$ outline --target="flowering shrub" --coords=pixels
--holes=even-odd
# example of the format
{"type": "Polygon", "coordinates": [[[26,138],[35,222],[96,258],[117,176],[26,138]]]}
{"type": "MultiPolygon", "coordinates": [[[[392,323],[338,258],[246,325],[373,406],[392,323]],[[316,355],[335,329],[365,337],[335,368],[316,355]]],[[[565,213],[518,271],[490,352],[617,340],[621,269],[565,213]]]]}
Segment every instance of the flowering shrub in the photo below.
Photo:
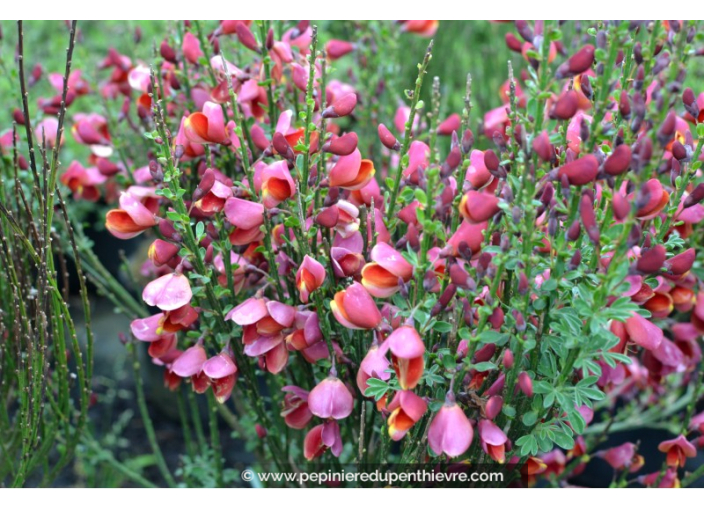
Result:
{"type": "MultiPolygon", "coordinates": [[[[439,464],[467,461],[507,472],[504,485],[560,484],[579,474],[596,456],[614,469],[614,485],[689,486],[702,475],[684,466],[704,445],[704,415],[695,407],[702,394],[701,339],[704,329],[704,296],[697,225],[704,219],[702,161],[704,94],[687,87],[687,64],[697,53],[697,24],[684,21],[574,24],[516,21],[504,40],[516,57],[508,64],[496,109],[478,113],[472,104],[472,89],[483,85],[468,78],[461,112],[444,111],[445,94],[439,78],[427,80],[434,49],[431,39],[414,83],[387,118],[373,97],[396,79],[373,67],[384,49],[326,37],[308,22],[222,21],[210,34],[200,22],[186,22],[162,41],[153,62],[139,62],[112,50],[101,64],[102,80],[96,88],[84,82],[78,69],[69,75],[65,100],[73,140],[90,148],[89,160],[70,162],[57,178],[75,202],[109,201],[104,227],[117,239],[148,237],[150,246],[140,272],[148,277],[137,303],[83,246],[86,269],[98,287],[132,318],[128,346],[144,341],[169,390],[208,394],[211,432],[208,460],[218,486],[228,482],[218,432],[218,412],[248,440],[260,463],[282,470],[314,471],[324,465],[439,464]],[[666,429],[662,462],[645,465],[636,442],[605,447],[607,435],[645,425],[666,429]],[[99,111],[70,111],[71,98],[87,94],[122,107],[118,122],[145,136],[149,144],[132,159],[124,149],[130,139],[99,111]],[[348,75],[333,70],[354,63],[348,75]]],[[[61,97],[40,100],[45,130],[32,123],[37,144],[61,145],[61,130],[53,126],[61,97]]],[[[384,28],[398,37],[431,37],[444,26],[436,21],[405,21],[384,28]]],[[[151,441],[166,483],[175,483],[155,440],[151,441]]]]}

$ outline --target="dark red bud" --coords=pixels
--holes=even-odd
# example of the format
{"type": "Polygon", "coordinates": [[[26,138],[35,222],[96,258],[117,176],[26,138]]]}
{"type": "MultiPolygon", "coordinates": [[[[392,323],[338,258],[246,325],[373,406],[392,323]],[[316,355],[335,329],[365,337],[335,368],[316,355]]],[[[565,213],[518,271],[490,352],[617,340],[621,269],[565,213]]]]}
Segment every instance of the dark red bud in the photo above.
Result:
{"type": "Polygon", "coordinates": [[[532,398],[533,392],[533,384],[532,380],[529,375],[525,372],[521,372],[518,377],[518,385],[521,391],[527,396],[532,398]]]}
{"type": "Polygon", "coordinates": [[[648,274],[655,273],[661,269],[666,259],[666,250],[664,246],[660,245],[656,245],[655,247],[641,253],[641,255],[636,264],[636,269],[641,272],[648,274]]]}
{"type": "Polygon", "coordinates": [[[593,205],[593,198],[587,193],[583,193],[580,200],[579,209],[582,223],[591,241],[595,244],[599,244],[600,238],[600,231],[596,219],[596,217],[593,205]]]}
{"type": "Polygon", "coordinates": [[[339,217],[339,210],[337,206],[332,206],[330,207],[324,208],[316,215],[315,219],[315,223],[328,228],[333,228],[337,224],[339,217]]]}
{"type": "Polygon", "coordinates": [[[582,92],[587,98],[587,99],[591,100],[593,96],[593,90],[589,76],[585,74],[581,74],[579,78],[580,84],[580,88],[582,92]]]}
{"type": "Polygon", "coordinates": [[[503,397],[496,395],[491,397],[490,397],[486,404],[485,408],[485,412],[486,416],[490,421],[497,417],[501,410],[503,406],[503,397]]]}
{"type": "Polygon", "coordinates": [[[589,44],[583,47],[566,62],[557,68],[556,78],[560,79],[574,76],[582,73],[590,69],[594,61],[595,47],[589,44]]]}
{"type": "Polygon", "coordinates": [[[345,156],[354,152],[358,144],[358,138],[357,133],[351,132],[335,138],[323,145],[322,150],[339,156],[345,156]]]}
{"type": "Polygon", "coordinates": [[[505,36],[505,40],[507,48],[510,50],[517,53],[522,53],[522,44],[518,38],[514,34],[509,32],[505,36]]]}
{"type": "Polygon", "coordinates": [[[511,350],[507,348],[504,352],[503,357],[503,364],[505,368],[510,369],[513,367],[514,363],[514,356],[511,350]]]}
{"type": "Polygon", "coordinates": [[[325,109],[322,114],[323,118],[337,118],[349,115],[354,109],[357,103],[357,98],[356,93],[350,92],[336,101],[330,106],[325,109]]]}
{"type": "Polygon", "coordinates": [[[622,174],[630,167],[632,152],[630,146],[623,144],[615,148],[611,155],[606,160],[604,163],[604,171],[608,174],[613,176],[622,174]]]}
{"type": "Polygon", "coordinates": [[[677,140],[675,140],[672,145],[671,152],[675,159],[681,161],[687,158],[687,151],[685,147],[677,140]]]}
{"type": "Polygon", "coordinates": [[[289,160],[294,160],[294,152],[283,134],[279,132],[274,132],[272,144],[277,153],[283,157],[289,160]]]}
{"type": "Polygon", "coordinates": [[[631,108],[630,101],[628,95],[625,91],[621,91],[619,102],[619,112],[621,116],[625,119],[629,119],[631,115],[631,108]]]}
{"type": "Polygon", "coordinates": [[[699,107],[696,100],[694,93],[690,87],[684,90],[682,97],[682,101],[685,107],[686,111],[696,119],[698,119],[699,113],[699,107]]]}
{"type": "Polygon", "coordinates": [[[687,208],[697,204],[704,200],[704,183],[699,183],[694,189],[687,197],[684,201],[683,208],[687,208]]]}
{"type": "Polygon", "coordinates": [[[238,23],[236,26],[236,33],[239,40],[245,47],[255,52],[259,52],[259,47],[258,47],[256,39],[250,29],[243,23],[238,23]]]}
{"type": "Polygon", "coordinates": [[[165,60],[171,63],[176,63],[177,57],[175,50],[169,45],[166,39],[161,42],[160,48],[160,53],[162,57],[165,60]]]}
{"type": "Polygon", "coordinates": [[[681,276],[690,271],[694,263],[696,256],[696,252],[692,247],[683,252],[666,260],[664,264],[670,276],[681,276]]]}
{"type": "Polygon", "coordinates": [[[549,137],[546,131],[543,131],[537,136],[533,140],[532,145],[533,149],[540,159],[545,162],[551,162],[555,156],[554,148],[550,142],[549,137]]]}
{"type": "Polygon", "coordinates": [[[462,152],[465,154],[469,154],[472,149],[474,141],[474,137],[472,131],[468,128],[464,133],[461,140],[462,152]]]}
{"type": "Polygon", "coordinates": [[[614,215],[615,219],[621,221],[627,217],[631,209],[631,204],[625,196],[619,192],[615,192],[613,196],[612,202],[614,215]]]}
{"type": "Polygon", "coordinates": [[[560,96],[549,113],[551,118],[563,120],[569,120],[575,115],[578,109],[579,99],[576,91],[570,90],[560,96]]]}
{"type": "Polygon", "coordinates": [[[402,147],[396,138],[388,129],[384,124],[378,124],[378,133],[380,140],[384,146],[393,151],[397,151],[402,147]]]}
{"type": "Polygon", "coordinates": [[[576,241],[579,237],[581,230],[581,225],[579,220],[575,220],[567,231],[566,234],[566,238],[571,241],[576,241]]]}
{"type": "Polygon", "coordinates": [[[582,257],[581,252],[581,250],[577,249],[568,264],[568,270],[572,270],[576,269],[580,265],[582,257]]]}
{"type": "Polygon", "coordinates": [[[599,163],[597,157],[591,154],[566,164],[558,169],[557,175],[560,179],[564,176],[566,177],[570,185],[583,185],[592,182],[596,178],[599,168],[599,163]]]}
{"type": "Polygon", "coordinates": [[[490,149],[484,152],[484,163],[487,169],[491,172],[495,172],[499,169],[500,161],[499,159],[493,150],[490,149]]]}
{"type": "Polygon", "coordinates": [[[26,121],[25,117],[22,111],[16,108],[13,112],[13,120],[19,125],[25,126],[26,121]]]}
{"type": "Polygon", "coordinates": [[[677,116],[674,111],[670,111],[666,117],[665,120],[658,131],[657,136],[659,142],[664,145],[668,143],[673,137],[675,133],[677,116]]]}

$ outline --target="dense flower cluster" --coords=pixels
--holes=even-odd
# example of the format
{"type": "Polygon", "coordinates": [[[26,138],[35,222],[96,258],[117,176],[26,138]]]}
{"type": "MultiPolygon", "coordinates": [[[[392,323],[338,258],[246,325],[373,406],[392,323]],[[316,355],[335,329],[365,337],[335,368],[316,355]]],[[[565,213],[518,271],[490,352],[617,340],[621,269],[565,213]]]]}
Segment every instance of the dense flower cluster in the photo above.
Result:
{"type": "MultiPolygon", "coordinates": [[[[71,132],[75,141],[91,148],[88,162],[73,161],[59,178],[77,200],[115,202],[105,219],[107,230],[120,239],[151,235],[142,298],[156,313],[132,321],[131,335],[145,343],[172,390],[184,381],[200,394],[211,390],[220,404],[234,395],[256,416],[257,432],[273,458],[280,453],[284,427],[303,431],[294,450],[309,460],[330,456],[369,461],[390,455],[406,463],[438,457],[507,464],[529,484],[539,477],[557,482],[581,472],[591,456],[608,461],[621,483],[645,464],[634,442],[602,450],[599,435],[610,428],[600,411],[611,413],[614,426],[626,428],[642,412],[676,434],[659,445],[667,459],[637,480],[646,485],[678,486],[686,460],[704,446],[704,414],[695,414],[696,397],[701,393],[701,337],[704,332],[704,292],[696,230],[704,216],[701,156],[704,134],[699,128],[704,95],[685,87],[686,62],[695,52],[696,24],[676,21],[599,24],[585,31],[554,23],[517,21],[504,42],[518,56],[498,94],[503,104],[476,119],[469,94],[463,111],[442,116],[439,80],[432,84],[429,105],[420,99],[432,54],[431,45],[396,117],[372,125],[379,138],[364,140],[359,125],[372,90],[362,90],[351,71],[349,83],[328,72],[336,59],[356,59],[358,42],[324,38],[311,25],[224,20],[208,35],[198,23],[184,23],[178,35],[163,39],[156,63],[142,63],[111,50],[100,67],[105,80],[93,91],[77,70],[71,77],[72,97],[92,93],[122,104],[121,120],[143,130],[152,143],[139,162],[121,157],[107,118],[95,112],[72,113],[71,132]],[[404,441],[399,453],[388,442],[404,441]],[[262,405],[262,391],[275,405],[262,405]]],[[[428,38],[443,27],[436,21],[402,21],[395,29],[428,38]]],[[[40,101],[50,124],[57,98],[40,101]]]]}

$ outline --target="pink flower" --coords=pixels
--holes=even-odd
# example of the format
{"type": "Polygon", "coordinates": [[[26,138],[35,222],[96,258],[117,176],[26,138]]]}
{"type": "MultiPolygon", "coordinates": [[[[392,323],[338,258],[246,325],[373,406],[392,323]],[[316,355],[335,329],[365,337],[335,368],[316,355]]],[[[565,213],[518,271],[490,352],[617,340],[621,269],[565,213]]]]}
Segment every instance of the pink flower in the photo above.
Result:
{"type": "Polygon", "coordinates": [[[316,385],[310,393],[308,397],[308,406],[312,414],[324,419],[332,419],[339,420],[348,417],[352,412],[354,405],[354,398],[345,384],[338,378],[331,375],[316,385]]]}
{"type": "Polygon", "coordinates": [[[73,193],[74,198],[81,199],[93,202],[97,201],[100,197],[99,185],[104,183],[107,179],[106,175],[101,174],[97,167],[84,168],[78,161],[73,161],[64,173],[60,176],[60,182],[67,186],[73,193]]]}
{"type": "Polygon", "coordinates": [[[393,441],[400,441],[415,423],[417,423],[427,410],[427,404],[422,398],[416,395],[410,390],[398,391],[387,408],[391,413],[387,421],[389,435],[393,441]]]}
{"type": "Polygon", "coordinates": [[[366,186],[374,176],[375,172],[373,162],[362,158],[359,150],[355,149],[349,156],[340,156],[337,162],[330,171],[329,180],[331,187],[339,187],[350,190],[358,190],[366,186]]]}
{"type": "Polygon", "coordinates": [[[216,400],[222,404],[230,397],[236,381],[238,370],[230,352],[224,351],[210,358],[202,365],[202,371],[210,380],[216,400]]]}
{"type": "Polygon", "coordinates": [[[358,388],[363,395],[368,386],[367,381],[372,377],[386,381],[390,379],[391,374],[386,371],[390,365],[389,361],[386,357],[386,353],[388,349],[388,343],[381,346],[377,345],[372,345],[362,361],[358,371],[356,380],[358,388]]]}
{"type": "Polygon", "coordinates": [[[285,331],[293,325],[295,317],[295,309],[291,306],[274,301],[254,297],[248,299],[230,311],[226,316],[226,320],[232,320],[243,328],[244,354],[253,357],[262,357],[267,369],[270,373],[278,373],[286,366],[288,359],[288,353],[285,340],[285,331]]]}
{"type": "Polygon", "coordinates": [[[362,270],[362,284],[371,295],[378,298],[385,298],[394,294],[400,289],[402,282],[406,282],[410,280],[413,274],[413,266],[405,260],[401,254],[386,243],[381,242],[376,244],[372,250],[371,255],[372,262],[366,264],[362,270]]]}
{"type": "Polygon", "coordinates": [[[296,185],[289,171],[286,161],[281,160],[269,165],[259,168],[259,175],[255,175],[255,183],[259,178],[261,183],[262,203],[268,209],[275,207],[282,202],[296,195],[296,185]]]}
{"type": "Polygon", "coordinates": [[[654,350],[659,346],[663,339],[663,333],[661,329],[650,321],[639,314],[634,312],[631,318],[627,319],[625,323],[625,329],[630,339],[637,344],[648,350],[654,350]]]}
{"type": "Polygon", "coordinates": [[[487,193],[471,190],[462,197],[459,207],[459,211],[463,218],[469,222],[475,224],[484,222],[490,219],[499,212],[499,198],[491,193],[487,193]]]}
{"type": "Polygon", "coordinates": [[[88,114],[78,114],[74,116],[74,124],[70,130],[77,142],[89,146],[94,155],[101,157],[107,157],[111,156],[113,151],[108,130],[107,120],[103,116],[93,113],[88,114]]]}
{"type": "Polygon", "coordinates": [[[324,339],[320,326],[317,312],[304,310],[296,312],[294,327],[296,329],[286,337],[286,343],[289,350],[293,350],[300,351],[303,356],[308,362],[313,363],[321,359],[329,358],[330,354],[327,344],[324,339]]]}
{"type": "Polygon", "coordinates": [[[325,280],[326,275],[324,266],[306,254],[304,259],[296,274],[296,285],[299,291],[300,300],[304,303],[308,303],[310,294],[321,286],[325,280]]]}
{"type": "Polygon", "coordinates": [[[667,453],[667,465],[673,468],[684,467],[687,458],[694,458],[696,455],[696,449],[694,445],[686,439],[684,435],[680,434],[677,438],[670,440],[661,442],[658,448],[661,452],[667,453]]]}
{"type": "Polygon", "coordinates": [[[336,293],[333,301],[330,302],[330,307],[337,321],[344,326],[351,329],[374,329],[381,323],[382,317],[373,299],[360,283],[356,282],[344,290],[336,293]]]}
{"type": "Polygon", "coordinates": [[[196,344],[185,351],[173,362],[171,369],[175,374],[183,378],[191,377],[197,375],[202,371],[203,365],[207,360],[207,355],[204,348],[201,344],[196,344]]]}
{"type": "Polygon", "coordinates": [[[392,356],[392,362],[398,378],[401,388],[405,390],[414,388],[419,382],[424,370],[424,362],[425,346],[418,332],[412,326],[401,326],[390,334],[386,341],[392,356]]]}
{"type": "Polygon", "coordinates": [[[495,461],[501,464],[505,463],[505,449],[508,438],[504,432],[496,425],[492,421],[487,419],[479,420],[478,428],[482,449],[495,461]]]}
{"type": "Polygon", "coordinates": [[[597,452],[595,455],[603,459],[613,468],[617,470],[627,469],[632,473],[637,471],[644,465],[644,458],[636,453],[636,445],[629,442],[627,442],[619,446],[603,451],[597,452]]]}
{"type": "Polygon", "coordinates": [[[111,234],[120,239],[129,239],[158,224],[156,218],[153,212],[143,204],[141,200],[130,192],[123,192],[120,197],[119,202],[121,208],[108,211],[106,215],[106,228],[111,234]]]}
{"type": "Polygon", "coordinates": [[[469,447],[473,438],[473,429],[471,423],[462,410],[456,403],[453,396],[449,395],[445,403],[434,417],[430,425],[428,432],[428,443],[432,451],[437,455],[445,454],[449,457],[456,457],[462,455],[469,447]]]}
{"type": "Polygon", "coordinates": [[[343,446],[338,423],[335,421],[328,421],[323,424],[318,425],[309,431],[304,440],[304,455],[309,461],[320,456],[329,449],[337,458],[341,454],[343,446]]]}
{"type": "Polygon", "coordinates": [[[238,246],[243,246],[259,240],[263,237],[263,232],[261,232],[261,227],[264,223],[264,207],[262,204],[234,197],[230,197],[225,201],[224,210],[227,219],[235,228],[230,235],[230,240],[233,245],[238,246]]]}
{"type": "Polygon", "coordinates": [[[204,55],[197,37],[190,32],[186,32],[183,38],[182,50],[185,58],[192,64],[198,64],[199,59],[204,55]]]}
{"type": "Polygon", "coordinates": [[[284,409],[281,414],[286,424],[293,429],[300,430],[304,429],[313,417],[313,415],[310,411],[308,405],[308,400],[309,392],[297,386],[288,385],[281,388],[286,394],[284,398],[284,409]]]}
{"type": "Polygon", "coordinates": [[[174,273],[169,273],[149,283],[144,289],[142,297],[145,302],[151,306],[155,306],[165,311],[174,310],[183,306],[189,303],[192,297],[192,293],[188,278],[182,274],[174,273]]]}
{"type": "Polygon", "coordinates": [[[470,165],[466,172],[465,179],[467,181],[476,189],[481,189],[493,181],[493,177],[487,168],[484,162],[484,152],[479,150],[472,150],[470,157],[470,165]]]}
{"type": "Polygon", "coordinates": [[[363,241],[362,234],[357,231],[348,237],[344,237],[339,234],[335,236],[330,254],[335,275],[340,278],[354,276],[360,271],[364,263],[364,258],[361,253],[363,249],[363,241]]]}
{"type": "Polygon", "coordinates": [[[135,319],[131,322],[130,327],[132,333],[136,339],[146,342],[153,342],[161,340],[166,336],[174,336],[163,330],[164,313],[159,313],[146,318],[135,319]]]}
{"type": "Polygon", "coordinates": [[[208,101],[203,105],[203,111],[193,113],[187,117],[183,124],[183,130],[186,137],[190,142],[201,144],[218,144],[229,145],[231,142],[225,125],[222,107],[216,103],[208,101]]]}
{"type": "Polygon", "coordinates": [[[428,145],[419,141],[415,141],[410,144],[408,154],[409,158],[407,167],[403,171],[403,176],[409,178],[415,179],[416,183],[418,176],[417,172],[424,170],[428,167],[429,163],[430,149],[428,145]]]}

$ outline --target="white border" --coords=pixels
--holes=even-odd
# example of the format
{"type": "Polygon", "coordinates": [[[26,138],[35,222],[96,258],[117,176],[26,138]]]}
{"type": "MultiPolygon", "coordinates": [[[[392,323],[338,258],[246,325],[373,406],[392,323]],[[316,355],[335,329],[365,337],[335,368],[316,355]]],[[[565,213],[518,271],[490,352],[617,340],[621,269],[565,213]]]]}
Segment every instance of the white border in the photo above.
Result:
{"type": "Polygon", "coordinates": [[[2,15],[7,18],[22,18],[39,14],[49,19],[61,19],[78,15],[88,19],[111,19],[118,14],[122,16],[135,15],[142,19],[160,19],[166,15],[177,18],[192,19],[205,15],[228,15],[254,19],[275,14],[281,19],[298,19],[304,16],[317,19],[343,19],[352,15],[363,15],[375,19],[390,19],[418,17],[432,17],[450,20],[465,19],[494,19],[507,16],[523,19],[582,19],[589,16],[604,19],[629,19],[635,15],[650,19],[692,17],[701,18],[704,14],[704,4],[692,2],[671,3],[666,2],[632,3],[609,0],[571,1],[544,0],[539,2],[528,2],[524,0],[504,0],[497,2],[459,2],[455,0],[416,1],[338,0],[296,2],[289,0],[266,0],[259,2],[239,2],[231,0],[210,0],[204,3],[191,0],[107,0],[100,2],[87,2],[83,0],[36,0],[28,2],[13,2],[5,0],[2,7],[2,15]]]}

